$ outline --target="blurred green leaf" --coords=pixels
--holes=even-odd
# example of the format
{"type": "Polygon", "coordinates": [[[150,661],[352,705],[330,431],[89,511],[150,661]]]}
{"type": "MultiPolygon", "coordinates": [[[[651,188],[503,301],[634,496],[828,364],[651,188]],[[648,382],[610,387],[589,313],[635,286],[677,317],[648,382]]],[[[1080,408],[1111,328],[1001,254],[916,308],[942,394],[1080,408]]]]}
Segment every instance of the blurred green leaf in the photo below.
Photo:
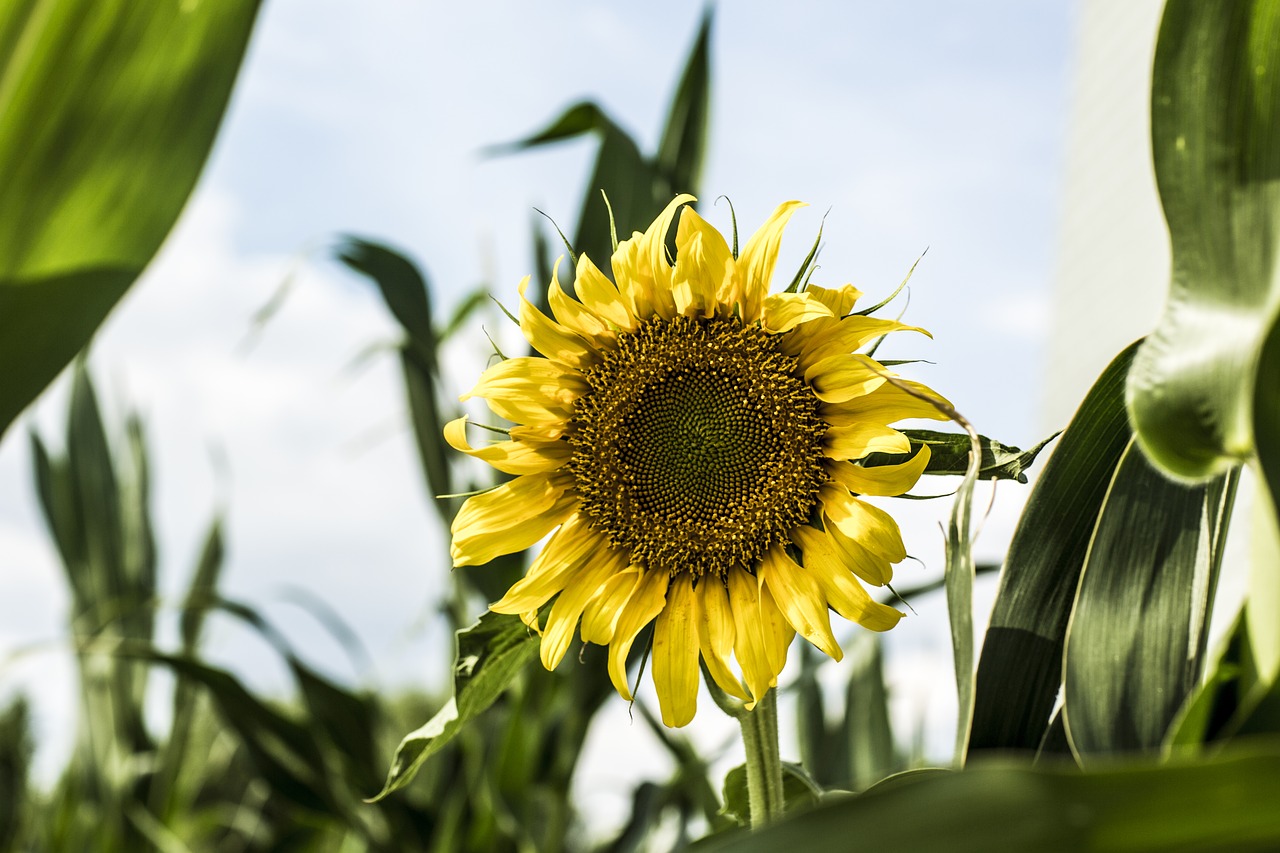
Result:
{"type": "Polygon", "coordinates": [[[957,690],[958,712],[954,759],[961,763],[966,753],[974,710],[975,673],[974,668],[973,585],[976,572],[972,551],[972,514],[973,492],[979,477],[981,462],[980,438],[971,426],[952,410],[951,415],[967,429],[970,446],[967,469],[957,490],[946,530],[944,582],[957,690]]]}
{"type": "Polygon", "coordinates": [[[852,670],[845,690],[843,735],[847,745],[845,751],[850,762],[850,790],[862,791],[903,767],[896,748],[888,707],[888,694],[885,683],[879,635],[860,631],[849,655],[852,670]]]}
{"type": "Polygon", "coordinates": [[[706,151],[707,132],[710,118],[710,36],[713,14],[709,5],[704,14],[670,107],[666,124],[661,136],[655,161],[657,173],[665,179],[667,186],[657,192],[658,199],[663,200],[684,192],[693,192],[700,182],[706,151]]]}
{"type": "Polygon", "coordinates": [[[436,501],[435,496],[454,493],[449,461],[450,450],[444,442],[442,433],[444,422],[438,401],[438,355],[439,339],[433,326],[429,284],[420,269],[403,254],[385,245],[352,236],[344,236],[337,245],[337,258],[351,269],[365,276],[376,285],[388,308],[405,333],[405,341],[400,347],[400,358],[416,445],[426,478],[430,502],[448,523],[452,517],[452,503],[436,501]]]}
{"type": "Polygon", "coordinates": [[[1130,411],[1141,445],[1160,465],[1184,477],[1206,477],[1253,455],[1258,426],[1275,436],[1278,420],[1275,404],[1258,403],[1280,389],[1280,359],[1260,357],[1280,315],[1280,277],[1276,254],[1280,246],[1280,5],[1272,0],[1169,0],[1162,19],[1154,62],[1151,105],[1152,147],[1156,176],[1171,242],[1172,278],[1164,315],[1136,357],[1127,390],[1130,411]]]}
{"type": "Polygon", "coordinates": [[[1044,853],[1163,853],[1174,850],[1184,853],[1246,853],[1278,849],[1280,837],[1280,746],[1272,740],[1255,748],[1201,762],[1174,762],[1161,766],[1115,764],[1093,773],[1059,769],[1032,769],[1024,765],[978,764],[962,772],[918,775],[859,796],[841,798],[753,833],[713,838],[697,847],[699,853],[770,853],[782,850],[908,849],[917,853],[987,853],[998,850],[1044,853]]]}
{"type": "MultiPolygon", "coordinates": [[[[928,445],[931,453],[924,475],[963,476],[967,470],[970,448],[970,438],[964,434],[921,429],[905,429],[901,430],[910,440],[913,449],[907,454],[872,453],[863,464],[868,467],[905,462],[916,453],[921,445],[928,445]]],[[[978,478],[982,480],[1011,479],[1024,484],[1028,482],[1025,471],[1029,469],[1038,455],[1059,434],[1055,434],[1024,451],[1017,447],[1006,445],[985,436],[979,436],[982,455],[978,478]]]]}
{"type": "MultiPolygon", "coordinates": [[[[783,762],[782,767],[784,814],[792,815],[808,811],[817,805],[823,794],[822,790],[800,765],[783,762]]],[[[724,802],[723,813],[745,828],[751,826],[751,818],[746,765],[738,765],[730,770],[725,778],[723,792],[724,802]]]]}
{"type": "Polygon", "coordinates": [[[1032,490],[1009,549],[977,672],[970,750],[1007,749],[1035,750],[1045,733],[1062,678],[1064,641],[1079,578],[1098,515],[1118,462],[1132,438],[1123,401],[1124,383],[1136,343],[1116,357],[1093,386],[1062,436],[1032,490]]]}
{"type": "Polygon", "coordinates": [[[422,727],[406,736],[398,747],[383,790],[375,797],[375,801],[408,784],[425,761],[457,735],[464,725],[495,702],[511,682],[537,654],[538,638],[518,617],[486,612],[476,624],[457,633],[457,651],[454,667],[454,696],[447,705],[422,727]]]}
{"type": "Polygon", "coordinates": [[[102,320],[155,254],[193,189],[221,119],[258,9],[258,0],[194,3],[166,2],[142,5],[124,0],[9,0],[0,11],[0,206],[0,390],[0,437],[17,416],[85,345],[102,320]]]}
{"type": "Polygon", "coordinates": [[[1173,720],[1200,679],[1209,609],[1213,599],[1236,478],[1234,471],[1197,486],[1171,480],[1150,463],[1133,441],[1120,461],[1106,496],[1091,540],[1066,638],[1064,685],[1064,722],[1073,751],[1084,760],[1111,753],[1160,749],[1173,720]]]}

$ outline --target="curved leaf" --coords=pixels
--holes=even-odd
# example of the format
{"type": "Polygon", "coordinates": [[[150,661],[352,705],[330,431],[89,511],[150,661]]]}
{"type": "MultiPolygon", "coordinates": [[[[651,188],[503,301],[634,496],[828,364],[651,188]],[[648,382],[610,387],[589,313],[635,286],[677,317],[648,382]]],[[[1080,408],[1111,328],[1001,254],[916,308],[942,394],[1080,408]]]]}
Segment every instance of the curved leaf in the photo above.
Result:
{"type": "Polygon", "coordinates": [[[1198,486],[1172,481],[1151,464],[1135,443],[1131,443],[1116,471],[1092,537],[1066,638],[1064,722],[1073,751],[1080,757],[1126,751],[1159,749],[1181,707],[1198,683],[1202,669],[1206,631],[1236,479],[1234,471],[1198,486]]]}
{"type": "Polygon", "coordinates": [[[14,0],[0,12],[0,261],[0,434],[76,354],[157,251],[190,194],[212,144],[256,16],[258,0],[188,3],[173,0],[144,4],[120,0],[14,0]]]}
{"type": "Polygon", "coordinates": [[[1169,297],[1160,323],[1139,352],[1129,379],[1128,403],[1141,445],[1158,464],[1183,477],[1206,477],[1254,454],[1254,394],[1275,395],[1280,386],[1280,367],[1273,358],[1259,360],[1264,340],[1276,325],[1280,302],[1277,250],[1280,246],[1280,4],[1267,0],[1169,0],[1161,25],[1155,59],[1151,105],[1153,158],[1160,195],[1171,238],[1172,276],[1169,297]]]}

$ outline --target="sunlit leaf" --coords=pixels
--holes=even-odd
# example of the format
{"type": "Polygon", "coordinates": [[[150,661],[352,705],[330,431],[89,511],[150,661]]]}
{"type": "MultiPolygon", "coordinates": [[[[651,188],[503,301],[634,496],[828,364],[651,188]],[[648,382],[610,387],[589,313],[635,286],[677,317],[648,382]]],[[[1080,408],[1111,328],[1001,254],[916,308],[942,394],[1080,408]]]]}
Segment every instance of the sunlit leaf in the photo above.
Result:
{"type": "MultiPolygon", "coordinates": [[[[1206,477],[1253,455],[1260,432],[1275,438],[1280,421],[1274,398],[1280,386],[1280,358],[1260,355],[1280,313],[1280,87],[1280,4],[1266,0],[1170,0],[1165,7],[1154,63],[1151,105],[1152,147],[1156,176],[1171,242],[1172,280],[1163,316],[1135,359],[1128,383],[1129,406],[1140,442],[1157,463],[1184,477],[1206,477]]],[[[1264,461],[1273,482],[1280,472],[1264,461]]]]}
{"type": "Polygon", "coordinates": [[[1200,485],[1175,482],[1155,468],[1133,442],[1119,464],[1103,504],[1085,562],[1066,640],[1064,721],[1073,751],[1083,759],[1118,752],[1159,749],[1176,715],[1200,679],[1209,609],[1212,603],[1225,536],[1225,521],[1235,494],[1235,473],[1226,474],[1200,485]]]}
{"type": "Polygon", "coordinates": [[[0,434],[88,341],[93,332],[158,250],[191,192],[213,142],[256,15],[258,0],[188,3],[171,0],[143,5],[123,0],[9,0],[0,13],[0,235],[0,434]]]}

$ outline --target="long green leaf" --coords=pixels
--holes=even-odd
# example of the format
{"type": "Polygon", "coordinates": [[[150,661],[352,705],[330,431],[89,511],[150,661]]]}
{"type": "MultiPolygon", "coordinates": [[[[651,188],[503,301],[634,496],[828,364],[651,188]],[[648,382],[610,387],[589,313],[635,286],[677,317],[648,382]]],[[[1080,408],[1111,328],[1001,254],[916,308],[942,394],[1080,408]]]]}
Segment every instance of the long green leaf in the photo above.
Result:
{"type": "Polygon", "coordinates": [[[470,720],[494,703],[511,682],[537,654],[538,638],[516,617],[488,612],[476,624],[457,633],[457,651],[454,668],[454,695],[447,705],[422,727],[406,736],[398,747],[383,790],[373,799],[378,800],[409,783],[425,761],[453,738],[470,720]]]}
{"type": "Polygon", "coordinates": [[[1073,751],[1083,759],[1116,752],[1160,749],[1176,715],[1200,680],[1205,634],[1225,537],[1225,522],[1235,493],[1234,471],[1198,486],[1173,481],[1154,467],[1132,441],[1119,465],[1105,499],[1087,555],[1066,640],[1064,720],[1073,751]]]}
{"type": "MultiPolygon", "coordinates": [[[[1280,313],[1280,95],[1280,4],[1270,0],[1169,0],[1161,24],[1154,65],[1151,104],[1152,146],[1156,176],[1171,242],[1173,276],[1162,320],[1137,355],[1128,385],[1129,405],[1140,443],[1160,465],[1185,477],[1205,477],[1251,456],[1256,448],[1254,413],[1260,395],[1274,397],[1280,387],[1280,365],[1275,357],[1259,358],[1280,313]]],[[[1268,420],[1273,438],[1277,419],[1273,403],[1268,420]]]]}
{"type": "Polygon", "coordinates": [[[1123,400],[1124,381],[1137,344],[1122,352],[1100,376],[1068,426],[1033,489],[1010,546],[977,672],[970,750],[1005,749],[1036,750],[1045,733],[1062,678],[1062,655],[1068,621],[1092,532],[1112,476],[1131,437],[1123,400]]]}
{"type": "Polygon", "coordinates": [[[6,0],[0,14],[0,274],[0,437],[18,414],[86,344],[94,330],[155,254],[190,194],[212,144],[256,16],[258,0],[189,3],[172,0],[143,4],[122,0],[6,0]]]}
{"type": "Polygon", "coordinates": [[[692,192],[699,186],[705,157],[710,111],[710,36],[712,21],[712,8],[708,5],[671,104],[656,156],[657,172],[668,182],[665,191],[659,191],[659,197],[673,197],[680,192],[692,192]]]}
{"type": "Polygon", "coordinates": [[[780,850],[908,850],[918,853],[988,853],[992,851],[1035,851],[1039,853],[1163,853],[1175,850],[1184,853],[1256,853],[1280,848],[1280,745],[1273,739],[1255,749],[1201,762],[1177,762],[1161,766],[1116,764],[1094,773],[991,764],[955,773],[916,775],[860,796],[838,799],[753,833],[722,836],[697,846],[698,853],[773,853],[780,850]]]}
{"type": "MultiPolygon", "coordinates": [[[[922,445],[929,445],[930,457],[923,474],[932,475],[963,476],[969,468],[970,438],[964,434],[921,429],[906,429],[902,431],[911,442],[912,450],[907,454],[872,454],[862,463],[868,467],[902,463],[915,454],[922,445]]],[[[978,476],[980,480],[1011,479],[1024,484],[1028,481],[1025,473],[1039,454],[1058,434],[1054,434],[1025,451],[980,435],[981,459],[978,476]]]]}

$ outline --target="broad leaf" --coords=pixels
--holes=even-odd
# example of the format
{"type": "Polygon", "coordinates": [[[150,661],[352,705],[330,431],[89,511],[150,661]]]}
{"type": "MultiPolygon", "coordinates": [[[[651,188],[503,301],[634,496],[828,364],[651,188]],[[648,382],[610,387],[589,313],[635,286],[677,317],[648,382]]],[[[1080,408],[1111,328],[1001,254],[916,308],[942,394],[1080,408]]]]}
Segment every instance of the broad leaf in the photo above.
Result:
{"type": "MultiPolygon", "coordinates": [[[[784,814],[794,814],[806,811],[817,805],[823,793],[820,787],[814,782],[800,765],[783,762],[782,770],[784,814]]],[[[743,827],[751,827],[751,816],[746,765],[738,765],[730,770],[726,776],[723,789],[724,804],[722,812],[743,827]]]]}
{"type": "MultiPolygon", "coordinates": [[[[1277,251],[1280,246],[1280,4],[1266,0],[1171,0],[1166,5],[1155,56],[1151,102],[1152,146],[1156,177],[1171,241],[1172,279],[1163,317],[1136,357],[1128,386],[1129,405],[1140,443],[1159,465],[1185,477],[1206,477],[1254,454],[1256,429],[1264,431],[1275,441],[1278,418],[1274,398],[1280,386],[1280,358],[1260,356],[1280,314],[1280,278],[1277,251]]],[[[1267,477],[1280,475],[1272,463],[1267,477]]]]}
{"type": "Polygon", "coordinates": [[[1045,733],[1062,678],[1062,652],[1077,585],[1094,527],[1114,471],[1131,438],[1123,398],[1124,382],[1136,344],[1119,354],[1096,382],[1062,436],[1031,493],[1009,549],[977,672],[970,750],[999,749],[1036,750],[1045,733]]]}
{"type": "Polygon", "coordinates": [[[1100,513],[1087,556],[1066,641],[1064,721],[1073,751],[1082,758],[1121,752],[1159,749],[1176,715],[1198,682],[1202,669],[1206,628],[1225,537],[1225,520],[1234,497],[1235,476],[1232,472],[1200,485],[1172,481],[1151,464],[1134,442],[1130,444],[1118,467],[1100,513]]]}
{"type": "Polygon", "coordinates": [[[156,253],[190,194],[213,142],[254,21],[259,0],[188,3],[173,0],[144,4],[120,0],[8,0],[0,13],[0,273],[0,434],[84,346],[103,319],[156,253]]]}
{"type": "Polygon", "coordinates": [[[511,682],[537,654],[538,639],[518,617],[488,612],[476,624],[457,633],[457,653],[454,666],[454,695],[447,705],[422,727],[406,736],[398,747],[384,787],[374,800],[380,799],[409,783],[425,761],[453,738],[466,723],[494,703],[511,682]]]}
{"type": "Polygon", "coordinates": [[[984,853],[997,850],[1072,853],[1085,850],[1113,853],[1162,853],[1166,851],[1264,851],[1280,847],[1280,746],[1273,740],[1255,749],[1200,762],[1177,762],[1160,766],[1115,764],[1100,772],[1034,769],[1021,765],[990,764],[955,773],[918,774],[889,782],[863,795],[838,799],[755,832],[717,837],[697,846],[698,853],[769,853],[806,850],[909,850],[918,853],[984,853]]]}

